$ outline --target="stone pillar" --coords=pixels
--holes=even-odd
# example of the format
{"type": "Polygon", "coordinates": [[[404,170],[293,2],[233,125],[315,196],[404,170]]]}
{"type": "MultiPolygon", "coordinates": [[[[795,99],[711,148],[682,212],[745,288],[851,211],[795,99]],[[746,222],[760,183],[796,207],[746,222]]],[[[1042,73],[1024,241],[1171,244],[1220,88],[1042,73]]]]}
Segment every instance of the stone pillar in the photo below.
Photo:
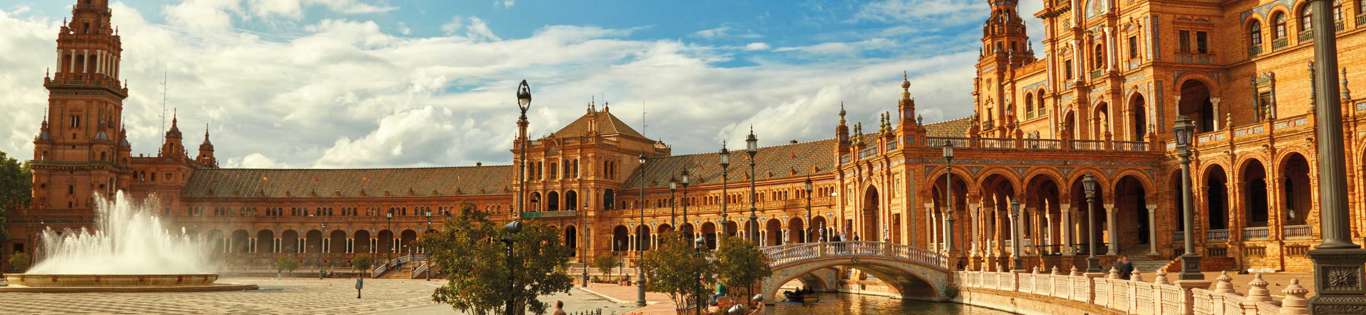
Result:
{"type": "Polygon", "coordinates": [[[249,252],[255,254],[253,253],[257,253],[258,250],[256,244],[256,238],[254,237],[249,237],[249,252]]]}
{"type": "Polygon", "coordinates": [[[1073,210],[1070,204],[1063,203],[1061,206],[1061,224],[1059,225],[1061,234],[1062,253],[1065,255],[1075,255],[1073,248],[1072,229],[1073,225],[1071,219],[1071,213],[1073,210]]]}
{"type": "Polygon", "coordinates": [[[1148,227],[1149,250],[1148,255],[1153,256],[1160,255],[1157,251],[1157,233],[1156,217],[1155,213],[1157,209],[1157,204],[1149,204],[1146,205],[1148,212],[1148,227]]]}
{"type": "Polygon", "coordinates": [[[1111,202],[1104,205],[1107,218],[1107,224],[1106,229],[1108,230],[1108,234],[1110,245],[1106,248],[1108,248],[1107,254],[1112,256],[1117,255],[1119,248],[1119,243],[1117,230],[1117,226],[1115,221],[1117,209],[1115,207],[1111,202]]]}
{"type": "Polygon", "coordinates": [[[1041,227],[1044,231],[1042,234],[1044,248],[1041,252],[1049,254],[1055,254],[1053,246],[1056,241],[1054,234],[1055,225],[1046,203],[1043,212],[1043,219],[1044,223],[1041,227]]]}

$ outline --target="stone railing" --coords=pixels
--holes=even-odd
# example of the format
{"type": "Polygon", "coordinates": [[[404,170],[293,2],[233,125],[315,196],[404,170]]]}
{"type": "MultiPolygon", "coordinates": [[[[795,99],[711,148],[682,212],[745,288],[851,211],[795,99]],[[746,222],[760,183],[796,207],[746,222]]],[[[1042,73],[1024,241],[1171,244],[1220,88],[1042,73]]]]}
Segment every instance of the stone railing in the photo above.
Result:
{"type": "Polygon", "coordinates": [[[1160,270],[1152,282],[1144,281],[1139,273],[1135,272],[1128,280],[1120,279],[1118,271],[1114,269],[1105,277],[1084,276],[1073,267],[1070,274],[1061,274],[1055,266],[1050,273],[1042,273],[1036,268],[1031,273],[966,271],[957,272],[958,287],[965,289],[985,289],[1012,292],[1022,294],[1018,298],[1052,301],[1044,298],[1055,298],[1103,308],[1117,313],[1148,314],[1215,315],[1308,314],[1306,294],[1307,290],[1299,285],[1297,278],[1282,291],[1284,299],[1278,302],[1273,299],[1266,288],[1268,284],[1258,273],[1249,284],[1250,290],[1246,296],[1235,294],[1230,277],[1226,274],[1221,275],[1214,283],[1211,289],[1184,289],[1179,285],[1168,283],[1165,272],[1160,270]]]}
{"type": "Polygon", "coordinates": [[[833,257],[864,256],[879,256],[908,261],[921,265],[937,267],[947,269],[948,264],[947,260],[942,254],[908,245],[904,245],[880,242],[859,241],[843,242],[796,243],[765,247],[760,250],[769,258],[770,264],[774,266],[799,262],[812,259],[821,259],[833,257]]]}
{"type": "Polygon", "coordinates": [[[1288,225],[1284,227],[1284,234],[1286,238],[1307,238],[1312,237],[1312,231],[1310,226],[1306,225],[1288,225]]]}
{"type": "Polygon", "coordinates": [[[934,137],[928,137],[926,143],[927,147],[941,147],[946,143],[952,143],[955,148],[991,150],[1018,150],[1041,151],[1059,151],[1064,150],[1087,151],[1145,152],[1150,150],[1148,143],[1135,141],[1076,140],[1067,141],[1052,139],[995,138],[934,137]]]}
{"type": "Polygon", "coordinates": [[[395,267],[400,266],[413,260],[414,257],[409,255],[405,255],[396,257],[391,260],[374,267],[371,275],[374,277],[378,277],[389,270],[390,267],[395,267]]]}

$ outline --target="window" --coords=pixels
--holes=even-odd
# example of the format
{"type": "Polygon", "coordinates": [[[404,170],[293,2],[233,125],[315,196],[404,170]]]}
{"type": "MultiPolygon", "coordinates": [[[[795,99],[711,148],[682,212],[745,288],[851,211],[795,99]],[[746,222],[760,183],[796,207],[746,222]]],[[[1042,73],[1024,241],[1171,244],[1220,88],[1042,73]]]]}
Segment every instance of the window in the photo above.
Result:
{"type": "Polygon", "coordinates": [[[71,115],[70,118],[70,126],[73,128],[80,128],[80,116],[78,115],[71,115]]]}
{"type": "Polygon", "coordinates": [[[1093,58],[1092,70],[1104,68],[1105,64],[1105,48],[1103,44],[1097,44],[1093,50],[1094,60],[1093,58]]]}
{"type": "Polygon", "coordinates": [[[1282,39],[1286,37],[1286,32],[1287,32],[1285,15],[1279,12],[1274,14],[1272,19],[1273,23],[1273,39],[1282,39]]]}
{"type": "Polygon", "coordinates": [[[1138,58],[1138,42],[1136,36],[1128,36],[1129,59],[1134,59],[1138,58]]]}
{"type": "Polygon", "coordinates": [[[1257,102],[1255,107],[1254,116],[1258,122],[1260,122],[1267,118],[1268,112],[1268,107],[1269,109],[1272,103],[1271,91],[1265,91],[1258,94],[1257,102]]]}
{"type": "Polygon", "coordinates": [[[1190,31],[1185,30],[1181,30],[1179,33],[1179,45],[1178,52],[1183,53],[1187,53],[1187,54],[1191,52],[1190,41],[1190,31]]]}
{"type": "Polygon", "coordinates": [[[1304,33],[1312,31],[1312,8],[1308,5],[1306,5],[1301,8],[1299,20],[1300,33],[1304,33]]]}
{"type": "Polygon", "coordinates": [[[1260,22],[1254,20],[1249,24],[1248,29],[1248,35],[1250,47],[1249,48],[1250,51],[1257,51],[1253,53],[1254,55],[1259,52],[1262,44],[1262,37],[1260,27],[1260,22]]]}
{"type": "Polygon", "coordinates": [[[1203,31],[1196,31],[1196,49],[1199,54],[1205,54],[1209,53],[1207,33],[1203,31]]]}
{"type": "Polygon", "coordinates": [[[1072,60],[1065,60],[1064,63],[1064,75],[1065,79],[1070,80],[1073,78],[1073,65],[1072,60]]]}

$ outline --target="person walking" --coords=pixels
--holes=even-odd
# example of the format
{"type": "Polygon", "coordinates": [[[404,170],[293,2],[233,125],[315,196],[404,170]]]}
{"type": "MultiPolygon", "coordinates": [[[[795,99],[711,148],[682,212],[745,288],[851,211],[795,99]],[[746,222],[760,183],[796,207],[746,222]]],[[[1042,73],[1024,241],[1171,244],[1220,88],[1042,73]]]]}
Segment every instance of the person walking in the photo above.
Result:
{"type": "Polygon", "coordinates": [[[553,315],[567,315],[563,308],[564,308],[564,304],[561,300],[557,300],[554,307],[552,314],[553,315]]]}
{"type": "Polygon", "coordinates": [[[363,281],[364,277],[359,275],[356,279],[355,286],[356,291],[357,289],[357,299],[361,299],[361,293],[363,286],[363,281]]]}
{"type": "Polygon", "coordinates": [[[1131,275],[1134,270],[1133,264],[1129,260],[1126,256],[1120,256],[1116,263],[1120,278],[1126,280],[1130,279],[1131,275]]]}

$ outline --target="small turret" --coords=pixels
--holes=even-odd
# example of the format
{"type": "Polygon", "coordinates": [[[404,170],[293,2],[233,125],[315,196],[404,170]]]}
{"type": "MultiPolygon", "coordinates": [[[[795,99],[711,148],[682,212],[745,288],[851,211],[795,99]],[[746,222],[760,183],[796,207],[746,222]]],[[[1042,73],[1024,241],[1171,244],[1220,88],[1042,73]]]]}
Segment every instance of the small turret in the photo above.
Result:
{"type": "Polygon", "coordinates": [[[214,147],[210,140],[210,136],[208,126],[206,126],[203,143],[199,147],[199,152],[195,162],[207,167],[218,167],[214,152],[214,147]]]}
{"type": "Polygon", "coordinates": [[[178,116],[173,112],[173,117],[172,124],[169,130],[166,132],[163,144],[159,153],[159,157],[182,160],[187,158],[183,145],[181,132],[178,128],[178,116]]]}

